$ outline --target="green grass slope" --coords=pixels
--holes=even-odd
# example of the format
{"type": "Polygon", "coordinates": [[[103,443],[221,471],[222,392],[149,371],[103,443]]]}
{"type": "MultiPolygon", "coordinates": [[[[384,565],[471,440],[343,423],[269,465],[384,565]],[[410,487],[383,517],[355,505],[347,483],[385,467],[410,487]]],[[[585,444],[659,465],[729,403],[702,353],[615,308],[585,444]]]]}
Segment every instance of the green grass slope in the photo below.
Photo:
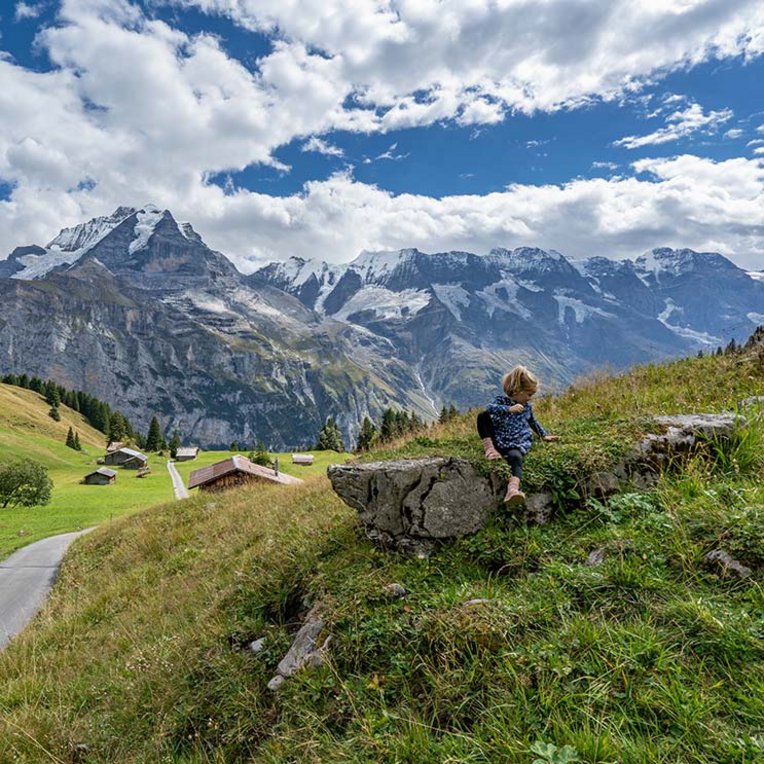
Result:
{"type": "MultiPolygon", "coordinates": [[[[640,433],[646,415],[734,408],[739,398],[764,394],[764,352],[754,347],[740,355],[682,361],[582,383],[564,395],[538,402],[537,417],[564,440],[535,447],[528,465],[528,483],[552,478],[567,511],[548,526],[532,527],[504,511],[485,530],[422,559],[383,553],[371,547],[357,527],[356,513],[337,500],[324,477],[312,477],[302,487],[254,486],[224,495],[204,495],[117,521],[78,541],[63,568],[59,585],[38,620],[0,656],[0,761],[161,762],[491,762],[746,763],[764,761],[764,427],[757,408],[748,409],[750,425],[727,451],[709,449],[648,493],[625,493],[600,503],[575,500],[575,486],[582,473],[614,457],[626,437],[640,433]],[[265,686],[289,646],[307,603],[319,601],[332,642],[326,665],[303,672],[272,694],[265,686]],[[703,555],[720,545],[754,570],[745,581],[722,577],[704,567],[703,555]],[[390,599],[383,588],[394,581],[407,588],[405,599],[390,599]],[[593,549],[605,550],[604,563],[593,568],[584,564],[593,549]],[[245,645],[265,635],[266,650],[254,656],[245,645]]],[[[386,451],[384,455],[479,452],[471,416],[386,451]]]]}
{"type": "Polygon", "coordinates": [[[41,507],[0,509],[0,560],[21,546],[48,536],[92,526],[173,498],[172,483],[162,458],[152,458],[153,473],[145,479],[136,479],[135,472],[119,470],[116,484],[109,486],[86,486],[79,483],[83,476],[97,468],[96,459],[105,453],[103,434],[90,426],[81,415],[63,405],[59,407],[62,421],[56,422],[48,416],[49,407],[43,398],[33,391],[0,383],[0,463],[21,458],[34,459],[47,467],[54,486],[51,504],[41,507]],[[79,433],[83,451],[78,452],[66,447],[65,440],[70,425],[79,433]]]}

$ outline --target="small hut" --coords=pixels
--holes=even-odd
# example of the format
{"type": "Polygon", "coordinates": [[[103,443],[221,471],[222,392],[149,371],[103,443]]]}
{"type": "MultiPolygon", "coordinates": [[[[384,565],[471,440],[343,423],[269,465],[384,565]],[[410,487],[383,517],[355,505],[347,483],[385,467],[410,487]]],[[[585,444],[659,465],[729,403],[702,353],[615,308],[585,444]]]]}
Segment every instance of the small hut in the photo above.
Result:
{"type": "Polygon", "coordinates": [[[130,469],[139,469],[148,463],[148,457],[142,453],[129,448],[123,448],[107,453],[104,459],[104,463],[111,466],[123,466],[130,469]]]}
{"type": "Polygon", "coordinates": [[[302,483],[302,480],[253,463],[245,457],[240,455],[236,455],[215,464],[193,471],[190,476],[188,484],[189,489],[197,487],[206,492],[217,492],[255,482],[274,483],[289,485],[302,483]]]}
{"type": "Polygon", "coordinates": [[[298,465],[312,465],[314,461],[314,455],[309,454],[292,453],[292,463],[298,465]]]}
{"type": "Polygon", "coordinates": [[[106,468],[100,468],[86,475],[83,480],[84,483],[90,485],[109,485],[115,483],[117,474],[116,471],[106,468]]]}
{"type": "Polygon", "coordinates": [[[177,461],[187,461],[196,459],[199,453],[199,447],[182,447],[177,449],[175,459],[177,461]]]}

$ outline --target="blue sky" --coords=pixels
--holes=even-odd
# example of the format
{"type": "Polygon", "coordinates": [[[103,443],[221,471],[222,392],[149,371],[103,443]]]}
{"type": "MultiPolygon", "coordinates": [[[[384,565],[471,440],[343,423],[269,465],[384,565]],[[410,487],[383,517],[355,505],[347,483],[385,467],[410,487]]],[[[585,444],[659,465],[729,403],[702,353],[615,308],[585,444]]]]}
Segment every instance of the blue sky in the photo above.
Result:
{"type": "Polygon", "coordinates": [[[561,0],[458,3],[454,0],[185,0],[138,2],[127,0],[8,0],[0,16],[0,74],[6,86],[0,105],[0,258],[20,244],[45,243],[61,229],[125,204],[157,203],[193,224],[211,245],[229,254],[242,269],[294,254],[336,261],[350,260],[359,250],[417,246],[426,251],[529,245],[552,247],[572,256],[634,257],[654,245],[719,250],[746,268],[764,268],[764,12],[760,3],[737,0],[669,0],[636,3],[625,0],[561,0]]]}

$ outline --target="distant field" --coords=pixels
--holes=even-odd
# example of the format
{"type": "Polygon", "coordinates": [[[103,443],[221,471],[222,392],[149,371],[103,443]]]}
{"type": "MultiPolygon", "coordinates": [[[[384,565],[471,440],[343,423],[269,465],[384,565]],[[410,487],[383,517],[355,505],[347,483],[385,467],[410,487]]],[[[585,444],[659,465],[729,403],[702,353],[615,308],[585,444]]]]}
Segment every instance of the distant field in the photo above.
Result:
{"type": "MultiPolygon", "coordinates": [[[[343,463],[354,456],[348,453],[339,453],[331,451],[301,451],[300,453],[311,454],[315,457],[313,465],[307,466],[295,465],[291,463],[291,452],[285,453],[270,453],[271,458],[278,457],[280,471],[296,477],[306,477],[318,474],[324,475],[328,466],[335,463],[343,463]]],[[[237,453],[247,457],[249,451],[234,452],[228,451],[202,451],[196,460],[184,462],[176,462],[176,467],[187,486],[190,474],[193,470],[216,463],[232,456],[237,453]]]]}
{"type": "Polygon", "coordinates": [[[0,383],[0,463],[20,458],[32,458],[46,466],[54,483],[52,502],[44,507],[0,509],[0,560],[21,546],[48,536],[93,526],[173,498],[172,486],[164,459],[154,456],[149,459],[154,472],[146,478],[137,479],[134,471],[119,469],[116,484],[109,486],[89,486],[78,483],[83,476],[97,467],[96,459],[105,453],[103,434],[88,425],[80,415],[64,406],[60,406],[61,422],[56,422],[48,416],[48,406],[38,393],[0,383]],[[78,453],[64,445],[69,425],[78,430],[84,451],[78,453]]]}

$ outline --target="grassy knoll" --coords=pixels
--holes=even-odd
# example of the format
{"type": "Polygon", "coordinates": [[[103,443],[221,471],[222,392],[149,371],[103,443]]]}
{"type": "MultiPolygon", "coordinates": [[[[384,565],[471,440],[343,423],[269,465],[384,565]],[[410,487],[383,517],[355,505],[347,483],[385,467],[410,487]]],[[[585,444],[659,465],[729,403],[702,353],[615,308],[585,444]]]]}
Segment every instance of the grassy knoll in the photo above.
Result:
{"type": "Polygon", "coordinates": [[[60,405],[61,421],[56,422],[48,416],[49,407],[41,396],[31,390],[0,384],[0,462],[29,457],[47,466],[54,486],[51,504],[41,507],[0,509],[0,560],[19,547],[48,536],[91,526],[172,498],[172,485],[163,460],[158,456],[151,459],[153,474],[146,478],[137,480],[134,472],[118,469],[117,483],[110,486],[86,486],[79,483],[83,476],[97,467],[96,459],[104,454],[104,435],[87,424],[82,415],[60,405]],[[69,425],[78,431],[84,451],[78,452],[64,446],[69,425]]]}
{"type": "MultiPolygon", "coordinates": [[[[569,500],[566,512],[548,526],[532,527],[503,510],[485,530],[421,560],[372,549],[356,526],[356,513],[339,502],[320,475],[300,487],[252,486],[225,495],[203,496],[118,520],[75,543],[56,590],[36,622],[0,655],[0,761],[165,762],[495,762],[572,761],[629,764],[750,764],[764,760],[764,424],[756,408],[749,410],[750,425],[728,451],[709,450],[649,492],[620,494],[603,503],[569,500]],[[297,675],[274,694],[265,687],[292,638],[306,601],[320,601],[333,645],[326,666],[297,675]],[[754,570],[744,581],[721,578],[701,563],[706,552],[721,545],[754,570]],[[409,590],[405,599],[390,599],[382,587],[396,581],[409,590]],[[256,657],[243,648],[259,636],[267,636],[266,649],[256,657]],[[592,549],[604,549],[604,563],[590,568],[584,563],[592,549]]],[[[645,414],[726,409],[743,397],[764,394],[764,366],[756,351],[745,355],[693,360],[642,369],[618,378],[594,379],[536,407],[542,423],[565,437],[559,444],[537,445],[527,471],[558,476],[562,486],[575,485],[577,473],[610,458],[627,434],[640,432],[645,414]]],[[[470,416],[386,451],[385,455],[444,452],[476,453],[470,416]]]]}

